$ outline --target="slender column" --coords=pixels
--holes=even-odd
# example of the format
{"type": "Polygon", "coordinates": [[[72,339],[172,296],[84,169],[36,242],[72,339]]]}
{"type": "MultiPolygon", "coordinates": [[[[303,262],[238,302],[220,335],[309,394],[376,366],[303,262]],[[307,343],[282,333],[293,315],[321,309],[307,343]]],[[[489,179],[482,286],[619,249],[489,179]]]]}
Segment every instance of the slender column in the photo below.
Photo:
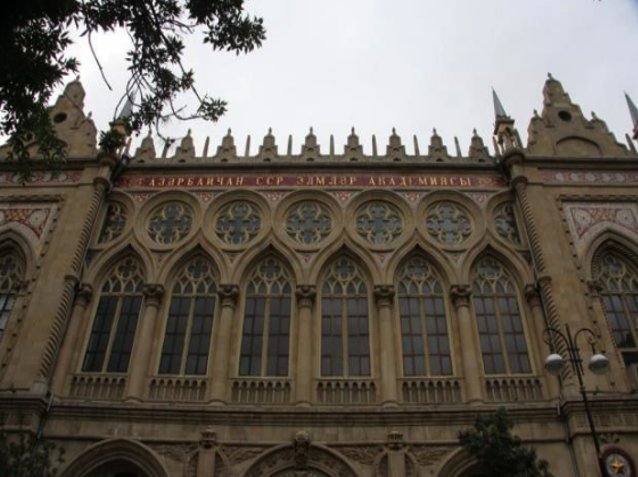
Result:
{"type": "Polygon", "coordinates": [[[313,306],[316,298],[316,287],[309,285],[298,285],[296,289],[296,294],[298,313],[297,326],[296,349],[295,388],[297,405],[302,406],[309,406],[312,399],[313,393],[313,383],[314,369],[312,364],[315,350],[315,346],[313,338],[312,321],[313,306]]]}
{"type": "Polygon", "coordinates": [[[380,351],[379,355],[380,359],[379,367],[381,371],[381,392],[382,404],[385,406],[396,406],[398,401],[397,396],[397,368],[396,370],[397,357],[395,351],[395,336],[392,317],[392,311],[393,299],[395,294],[394,287],[390,285],[378,285],[374,287],[374,294],[379,322],[380,340],[380,351]]]}
{"type": "Polygon", "coordinates": [[[405,477],[406,473],[405,458],[406,446],[404,441],[403,434],[397,431],[393,431],[388,434],[386,448],[387,448],[388,464],[388,476],[397,477],[405,477]]]}
{"type": "MultiPolygon", "coordinates": [[[[543,340],[544,336],[544,331],[547,326],[538,289],[536,286],[530,284],[525,287],[524,292],[527,303],[531,311],[533,324],[530,328],[531,335],[529,341],[538,344],[533,351],[536,356],[536,364],[539,374],[544,374],[544,357],[548,354],[549,350],[545,345],[543,340]]],[[[557,379],[551,376],[545,375],[545,382],[547,390],[547,397],[551,399],[555,399],[559,397],[560,390],[557,379]]]]}
{"type": "Polygon", "coordinates": [[[199,445],[196,477],[208,477],[215,474],[215,457],[217,442],[217,436],[211,427],[201,432],[201,437],[199,445]]]}
{"type": "Polygon", "coordinates": [[[144,284],[143,291],[145,297],[144,306],[136,335],[129,365],[130,369],[127,391],[127,399],[139,400],[143,400],[146,394],[146,383],[149,372],[149,367],[153,343],[155,339],[154,333],[154,329],[158,314],[159,307],[164,293],[164,287],[159,284],[144,284]]]}
{"type": "Polygon", "coordinates": [[[211,396],[213,400],[224,404],[228,398],[228,382],[231,344],[232,338],[232,325],[235,313],[239,291],[238,286],[226,284],[219,287],[218,294],[220,300],[221,310],[218,326],[215,344],[213,350],[212,377],[211,396]]]}
{"type": "Polygon", "coordinates": [[[81,350],[78,345],[81,341],[80,334],[84,316],[93,293],[93,288],[88,284],[82,284],[76,289],[75,300],[70,320],[65,338],[65,344],[61,349],[53,378],[53,392],[56,394],[64,394],[67,382],[67,377],[73,372],[72,367],[77,362],[81,350]]]}
{"type": "Polygon", "coordinates": [[[480,350],[477,345],[476,336],[476,331],[471,313],[469,308],[470,304],[471,289],[469,285],[452,285],[450,292],[456,311],[461,345],[461,355],[465,386],[465,392],[466,398],[469,403],[479,403],[482,399],[481,372],[480,366],[481,360],[480,350]]]}

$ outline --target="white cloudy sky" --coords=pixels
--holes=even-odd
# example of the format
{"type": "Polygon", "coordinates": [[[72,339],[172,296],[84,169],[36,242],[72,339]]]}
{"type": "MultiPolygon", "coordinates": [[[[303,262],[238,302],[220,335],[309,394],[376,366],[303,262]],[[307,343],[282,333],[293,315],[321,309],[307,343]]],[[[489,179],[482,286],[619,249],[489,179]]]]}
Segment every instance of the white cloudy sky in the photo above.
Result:
{"type": "MultiPolygon", "coordinates": [[[[417,134],[422,152],[427,146],[432,128],[436,127],[451,151],[456,134],[465,153],[474,126],[490,146],[493,118],[491,87],[496,89],[508,113],[514,118],[523,135],[534,108],[542,109],[542,88],[548,71],[553,73],[588,116],[593,109],[621,140],[632,127],[622,91],[627,91],[638,103],[638,64],[636,56],[638,41],[638,0],[320,0],[248,0],[247,10],[263,17],[269,35],[262,48],[244,56],[211,52],[197,41],[190,42],[186,62],[195,68],[199,89],[229,101],[229,112],[216,124],[203,122],[171,123],[166,131],[179,137],[192,127],[198,153],[206,136],[211,136],[211,151],[230,127],[242,153],[247,133],[252,135],[252,153],[270,126],[283,152],[289,133],[293,136],[293,149],[296,153],[312,125],[325,152],[332,133],[339,152],[351,126],[355,126],[369,154],[372,133],[376,135],[382,151],[393,126],[412,150],[412,135],[417,134]]],[[[127,46],[124,36],[108,35],[94,44],[115,92],[108,92],[85,44],[75,49],[82,64],[80,77],[87,91],[87,110],[91,110],[99,128],[106,128],[126,79],[124,57],[127,46]]]]}

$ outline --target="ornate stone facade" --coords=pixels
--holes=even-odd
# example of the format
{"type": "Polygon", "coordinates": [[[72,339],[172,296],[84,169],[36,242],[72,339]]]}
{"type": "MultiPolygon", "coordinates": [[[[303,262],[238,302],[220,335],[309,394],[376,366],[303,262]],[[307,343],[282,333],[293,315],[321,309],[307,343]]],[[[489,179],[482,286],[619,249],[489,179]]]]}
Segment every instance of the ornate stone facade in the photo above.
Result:
{"type": "MultiPolygon", "coordinates": [[[[23,425],[67,449],[62,477],[377,477],[431,476],[470,477],[485,474],[457,445],[457,431],[472,425],[475,416],[506,406],[517,424],[515,431],[547,461],[556,475],[598,476],[595,454],[574,376],[565,372],[560,382],[544,371],[546,326],[590,327],[612,364],[607,376],[586,375],[594,416],[611,468],[626,476],[638,451],[638,335],[638,155],[631,140],[628,148],[617,142],[600,119],[586,119],[553,77],[545,84],[543,113],[531,119],[529,144],[524,148],[511,120],[497,107],[494,156],[489,155],[480,137],[473,135],[468,155],[451,156],[435,131],[426,155],[409,155],[393,130],[385,155],[365,153],[353,129],[343,153],[323,152],[311,130],[300,153],[281,154],[270,131],[256,155],[239,156],[230,131],[214,156],[197,157],[189,135],[171,156],[156,157],[152,136],[144,139],[127,167],[113,176],[121,154],[113,158],[95,150],[95,127],[82,110],[84,91],[74,81],[52,109],[60,135],[70,148],[69,160],[60,176],[37,172],[29,187],[18,185],[7,166],[0,176],[0,402],[8,430],[23,425]]],[[[581,343],[584,359],[590,355],[588,343],[581,343]]]]}

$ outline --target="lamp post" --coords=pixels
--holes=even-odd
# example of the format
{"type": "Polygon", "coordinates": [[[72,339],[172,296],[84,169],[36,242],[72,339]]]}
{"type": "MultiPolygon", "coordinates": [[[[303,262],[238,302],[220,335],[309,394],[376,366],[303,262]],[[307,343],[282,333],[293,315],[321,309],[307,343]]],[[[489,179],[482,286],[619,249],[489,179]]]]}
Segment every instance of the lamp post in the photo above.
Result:
{"type": "Polygon", "coordinates": [[[550,346],[551,352],[545,360],[545,368],[551,375],[560,375],[568,360],[578,379],[579,387],[596,452],[600,472],[602,477],[607,477],[605,466],[601,453],[599,438],[596,430],[588,400],[583,378],[583,364],[578,345],[578,338],[583,335],[589,336],[587,342],[591,346],[592,354],[587,367],[593,374],[600,375],[606,373],[609,368],[609,361],[607,357],[597,352],[595,347],[596,335],[591,329],[584,327],[572,334],[568,324],[566,324],[564,333],[555,328],[548,327],[544,331],[546,337],[545,342],[550,346]],[[568,355],[567,361],[553,349],[554,339],[558,339],[565,345],[568,355]]]}

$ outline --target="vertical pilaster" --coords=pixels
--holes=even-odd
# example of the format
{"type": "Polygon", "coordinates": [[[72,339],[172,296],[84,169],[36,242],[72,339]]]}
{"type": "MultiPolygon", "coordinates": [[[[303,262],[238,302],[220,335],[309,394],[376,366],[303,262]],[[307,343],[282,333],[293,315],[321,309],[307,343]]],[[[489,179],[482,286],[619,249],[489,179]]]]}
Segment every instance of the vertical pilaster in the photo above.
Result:
{"type": "Polygon", "coordinates": [[[481,361],[481,354],[477,343],[476,334],[476,330],[470,310],[470,305],[471,289],[469,285],[452,285],[450,293],[455,308],[459,330],[461,349],[461,356],[465,387],[465,394],[466,400],[470,403],[478,403],[482,401],[481,371],[480,367],[481,361]]]}
{"type": "Polygon", "coordinates": [[[52,385],[54,394],[64,394],[66,390],[66,379],[72,372],[72,366],[78,361],[81,349],[77,344],[82,342],[80,333],[87,306],[90,302],[93,292],[92,287],[88,284],[83,284],[76,288],[75,299],[71,316],[66,335],[67,342],[74,345],[62,347],[54,373],[52,385]]]}
{"type": "Polygon", "coordinates": [[[135,337],[134,344],[129,365],[130,370],[127,388],[127,399],[139,400],[143,400],[146,394],[146,383],[149,372],[149,367],[153,342],[155,338],[154,333],[155,324],[158,316],[158,312],[164,292],[164,287],[159,284],[144,284],[143,291],[145,298],[138,325],[138,330],[135,337]]]}
{"type": "Polygon", "coordinates": [[[379,361],[380,359],[379,368],[381,371],[381,398],[383,406],[395,406],[398,404],[397,391],[397,357],[395,351],[395,336],[392,317],[392,306],[395,293],[393,285],[378,285],[374,287],[374,295],[378,318],[380,335],[379,340],[380,346],[379,361]]]}
{"type": "Polygon", "coordinates": [[[387,448],[388,466],[388,476],[395,477],[406,477],[405,452],[405,444],[403,434],[397,431],[391,431],[388,435],[388,439],[386,447],[387,448]]]}
{"type": "Polygon", "coordinates": [[[197,470],[196,477],[208,477],[216,475],[215,468],[215,456],[217,441],[216,433],[210,428],[205,429],[203,432],[202,430],[197,459],[197,470]]]}
{"type": "Polygon", "coordinates": [[[228,396],[228,382],[232,333],[232,324],[234,319],[239,293],[238,286],[226,284],[219,287],[218,293],[221,309],[217,331],[216,341],[213,350],[212,375],[211,396],[212,400],[222,403],[226,403],[228,396]]]}
{"type": "Polygon", "coordinates": [[[316,290],[315,286],[307,285],[298,285],[296,289],[296,295],[298,312],[296,346],[295,389],[297,405],[304,406],[309,405],[312,400],[313,392],[313,377],[314,373],[313,360],[315,349],[315,344],[313,339],[312,324],[313,309],[316,297],[316,290]]]}

